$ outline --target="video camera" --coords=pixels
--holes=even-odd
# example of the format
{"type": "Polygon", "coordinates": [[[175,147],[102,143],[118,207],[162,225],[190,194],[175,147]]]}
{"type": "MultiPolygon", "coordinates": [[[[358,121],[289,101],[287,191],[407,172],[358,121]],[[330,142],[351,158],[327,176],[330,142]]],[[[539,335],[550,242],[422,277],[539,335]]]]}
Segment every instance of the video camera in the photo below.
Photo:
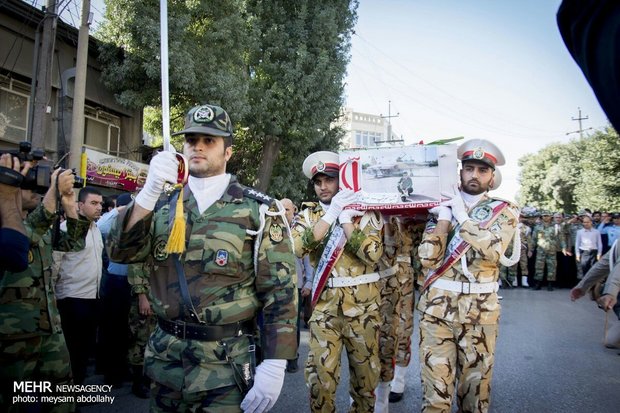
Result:
{"type": "MultiPolygon", "coordinates": [[[[27,173],[25,176],[9,168],[0,168],[0,182],[12,186],[18,186],[23,189],[30,190],[44,194],[49,188],[51,181],[51,176],[56,166],[50,161],[44,159],[44,151],[40,149],[33,150],[30,142],[24,141],[19,143],[19,150],[4,150],[0,149],[0,154],[8,153],[19,159],[21,164],[27,161],[36,163],[27,173]]],[[[85,179],[76,175],[73,188],[81,188],[85,186],[85,179]]],[[[74,175],[76,170],[73,170],[74,175]]]]}

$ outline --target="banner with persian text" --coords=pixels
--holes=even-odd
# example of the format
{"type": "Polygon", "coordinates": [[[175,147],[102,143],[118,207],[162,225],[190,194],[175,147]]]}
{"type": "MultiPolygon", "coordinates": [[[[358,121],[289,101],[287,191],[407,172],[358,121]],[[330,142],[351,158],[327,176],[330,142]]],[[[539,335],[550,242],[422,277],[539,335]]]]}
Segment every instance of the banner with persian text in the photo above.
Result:
{"type": "Polygon", "coordinates": [[[134,192],[142,188],[146,180],[149,165],[123,158],[116,157],[89,149],[84,149],[87,157],[86,166],[86,177],[88,185],[96,185],[103,186],[130,192],[134,192]]]}

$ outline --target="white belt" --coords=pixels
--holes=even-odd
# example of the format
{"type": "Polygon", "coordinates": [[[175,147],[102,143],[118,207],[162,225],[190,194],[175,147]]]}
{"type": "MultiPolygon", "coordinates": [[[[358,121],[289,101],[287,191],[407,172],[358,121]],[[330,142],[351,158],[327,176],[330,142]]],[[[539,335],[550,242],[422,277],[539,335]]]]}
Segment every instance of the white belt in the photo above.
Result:
{"type": "Polygon", "coordinates": [[[432,283],[430,287],[466,294],[477,294],[497,292],[499,288],[498,282],[476,283],[462,282],[443,279],[439,278],[432,283]]]}
{"type": "Polygon", "coordinates": [[[393,275],[397,273],[399,269],[398,265],[395,265],[391,267],[383,270],[380,270],[378,273],[381,279],[382,278],[386,278],[393,275]]]}
{"type": "Polygon", "coordinates": [[[331,277],[328,279],[327,286],[332,287],[348,287],[353,286],[370,283],[378,281],[380,277],[379,273],[375,272],[373,273],[365,274],[360,276],[354,277],[331,277]]]}
{"type": "Polygon", "coordinates": [[[398,255],[396,259],[397,262],[404,262],[411,263],[411,256],[407,255],[398,255]]]}

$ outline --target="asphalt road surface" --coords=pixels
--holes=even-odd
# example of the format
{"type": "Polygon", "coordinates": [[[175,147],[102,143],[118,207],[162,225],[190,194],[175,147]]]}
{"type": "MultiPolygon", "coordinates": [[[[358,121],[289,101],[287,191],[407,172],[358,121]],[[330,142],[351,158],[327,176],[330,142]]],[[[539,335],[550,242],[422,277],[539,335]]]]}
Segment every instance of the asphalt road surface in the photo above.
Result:
{"type": "MultiPolygon", "coordinates": [[[[587,296],[576,302],[570,302],[567,289],[534,291],[527,289],[500,290],[503,299],[492,391],[491,412],[512,413],[567,413],[620,413],[620,349],[606,349],[602,344],[606,316],[587,296]]],[[[302,369],[298,373],[286,375],[283,390],[272,412],[309,412],[309,402],[302,369]]],[[[405,396],[400,402],[390,404],[390,413],[419,412],[421,395],[417,351],[418,336],[416,315],[413,356],[409,367],[405,396]]],[[[81,407],[83,413],[142,412],[148,411],[148,401],[132,396],[128,382],[123,388],[111,391],[115,402],[81,407]]],[[[343,357],[341,382],[337,394],[338,412],[347,412],[349,406],[347,360],[343,357]]],[[[303,330],[300,351],[300,360],[305,360],[309,335],[308,330],[303,330]]],[[[88,383],[101,383],[101,376],[93,376],[88,383]]],[[[614,322],[614,315],[609,313],[608,324],[614,322]]]]}

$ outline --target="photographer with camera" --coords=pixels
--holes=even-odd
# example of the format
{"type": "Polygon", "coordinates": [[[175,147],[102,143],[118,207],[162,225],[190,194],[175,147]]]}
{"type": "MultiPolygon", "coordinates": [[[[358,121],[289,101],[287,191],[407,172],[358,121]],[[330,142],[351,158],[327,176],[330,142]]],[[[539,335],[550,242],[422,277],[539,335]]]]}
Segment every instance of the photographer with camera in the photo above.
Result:
{"type": "Polygon", "coordinates": [[[31,166],[29,162],[20,165],[19,159],[9,154],[1,154],[0,159],[0,275],[6,270],[14,272],[24,271],[28,266],[28,255],[29,243],[22,220],[21,207],[21,194],[18,186],[23,180],[23,176],[27,173],[31,166]]]}
{"type": "MultiPolygon", "coordinates": [[[[28,380],[48,381],[52,383],[52,389],[56,389],[56,384],[70,384],[72,380],[68,352],[62,329],[52,283],[51,271],[52,257],[52,235],[51,226],[58,217],[58,210],[61,206],[66,211],[68,231],[59,235],[54,248],[63,251],[76,251],[84,248],[89,222],[78,218],[74,189],[74,175],[72,171],[56,169],[50,176],[48,189],[43,199],[33,195],[32,190],[22,189],[22,213],[25,217],[23,224],[29,239],[29,266],[22,272],[6,272],[0,280],[0,380],[0,412],[23,411],[25,406],[12,403],[13,383],[28,380]]],[[[41,411],[71,411],[75,408],[72,403],[39,406],[41,411]]]]}

